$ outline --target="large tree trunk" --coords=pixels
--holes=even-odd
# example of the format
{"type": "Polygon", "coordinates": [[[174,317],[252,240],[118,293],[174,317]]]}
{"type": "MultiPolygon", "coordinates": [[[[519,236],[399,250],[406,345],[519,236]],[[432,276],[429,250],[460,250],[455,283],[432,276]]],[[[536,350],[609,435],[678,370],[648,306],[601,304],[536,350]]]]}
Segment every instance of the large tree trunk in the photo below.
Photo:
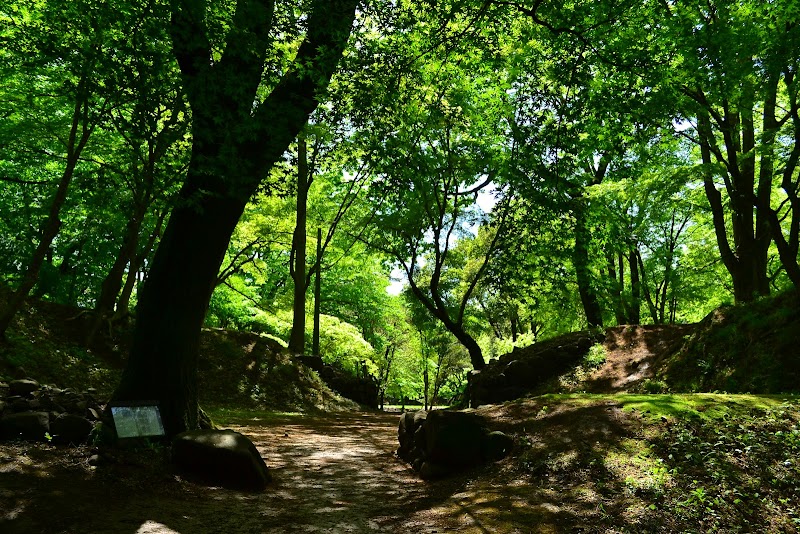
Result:
{"type": "MultiPolygon", "coordinates": [[[[206,195],[198,206],[183,203],[174,209],[162,240],[157,250],[149,276],[139,296],[136,325],[129,361],[114,396],[114,400],[153,400],[159,402],[163,422],[169,436],[198,426],[197,387],[197,363],[200,333],[216,278],[232,233],[244,208],[245,202],[228,197],[206,195]]],[[[190,199],[195,189],[190,185],[195,177],[190,173],[181,197],[190,199]]]]}
{"type": "Polygon", "coordinates": [[[702,112],[698,117],[698,130],[704,173],[705,192],[711,208],[716,237],[722,260],[732,279],[735,302],[750,302],[758,296],[769,294],[769,281],[767,275],[768,250],[771,240],[770,229],[764,214],[760,213],[754,215],[754,196],[767,206],[771,188],[771,176],[759,172],[758,188],[756,193],[755,160],[756,145],[751,110],[746,109],[740,114],[725,108],[722,129],[725,152],[724,156],[717,145],[709,115],[702,112]],[[730,200],[733,247],[729,241],[721,193],[717,189],[714,181],[712,154],[719,161],[726,161],[726,188],[730,200]]]}
{"type": "Polygon", "coordinates": [[[212,53],[204,22],[206,14],[201,5],[188,1],[174,3],[171,29],[174,51],[181,69],[192,110],[193,149],[188,174],[178,202],[171,215],[139,299],[136,327],[128,364],[113,399],[158,401],[167,436],[198,427],[197,368],[200,330],[230,237],[249,198],[256,192],[262,179],[294,140],[318,103],[317,99],[333,73],[347,41],[355,15],[356,0],[313,1],[307,23],[308,31],[294,61],[303,68],[291,68],[258,107],[254,106],[270,44],[271,6],[260,2],[241,0],[237,5],[223,56],[211,62],[212,53]]]}

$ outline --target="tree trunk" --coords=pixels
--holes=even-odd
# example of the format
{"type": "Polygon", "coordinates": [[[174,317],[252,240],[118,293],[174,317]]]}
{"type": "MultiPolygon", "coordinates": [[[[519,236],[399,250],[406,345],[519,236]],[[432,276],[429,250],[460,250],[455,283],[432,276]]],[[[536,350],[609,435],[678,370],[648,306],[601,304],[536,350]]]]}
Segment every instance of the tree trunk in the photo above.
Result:
{"type": "Polygon", "coordinates": [[[652,319],[655,324],[659,324],[659,321],[656,304],[653,300],[649,284],[647,278],[647,272],[646,272],[641,254],[638,248],[634,248],[632,252],[635,256],[635,259],[638,264],[642,282],[640,285],[643,291],[648,307],[652,319]]]}
{"type": "MultiPolygon", "coordinates": [[[[741,116],[726,107],[724,115],[724,129],[722,129],[726,153],[722,155],[715,139],[709,115],[702,112],[697,119],[702,161],[705,168],[703,177],[706,195],[711,208],[716,237],[722,260],[731,277],[736,302],[750,302],[760,295],[770,294],[767,273],[768,251],[771,239],[769,226],[763,214],[754,215],[755,159],[755,141],[751,110],[745,110],[741,116]],[[722,196],[714,182],[712,154],[720,161],[726,161],[726,189],[730,200],[733,247],[728,239],[722,196]]],[[[771,188],[771,177],[760,172],[757,197],[768,199],[771,188]]]]}
{"type": "Polygon", "coordinates": [[[624,271],[622,271],[622,265],[620,265],[620,272],[618,280],[614,254],[612,253],[607,253],[607,266],[608,276],[611,281],[611,290],[614,307],[615,318],[618,325],[626,324],[628,319],[625,309],[623,294],[624,271]]]}
{"type": "MultiPolygon", "coordinates": [[[[800,157],[800,120],[797,94],[790,93],[789,98],[793,130],[793,145],[781,174],[781,187],[786,195],[789,205],[787,214],[788,222],[788,238],[784,235],[781,215],[770,206],[770,192],[760,190],[755,200],[758,212],[768,224],[778,251],[781,263],[795,288],[800,289],[800,263],[798,263],[798,249],[800,237],[800,199],[798,195],[798,185],[794,178],[800,157]]],[[[774,141],[780,127],[775,114],[777,105],[777,75],[770,85],[763,112],[763,124],[762,143],[765,147],[761,154],[760,177],[760,184],[769,183],[775,170],[775,152],[774,141]]],[[[795,83],[794,74],[789,74],[785,80],[787,84],[795,83]]]]}
{"type": "Polygon", "coordinates": [[[101,284],[101,291],[96,303],[93,321],[87,336],[86,344],[90,347],[93,343],[96,335],[105,319],[114,312],[115,303],[122,288],[125,268],[132,260],[136,253],[143,216],[142,210],[138,210],[134,213],[126,227],[126,232],[119,250],[116,260],[101,284]]]}
{"type": "Polygon", "coordinates": [[[641,284],[638,266],[637,253],[634,246],[629,253],[628,257],[628,261],[630,269],[631,301],[629,309],[629,324],[637,325],[641,323],[641,284]]]}
{"type": "Polygon", "coordinates": [[[111,321],[117,321],[128,316],[131,296],[136,285],[139,271],[145,260],[149,256],[155,245],[156,241],[161,235],[162,227],[167,213],[165,209],[158,217],[156,228],[151,234],[146,244],[142,250],[132,256],[128,269],[128,273],[123,287],[118,299],[115,313],[111,321]]]}
{"type": "MultiPolygon", "coordinates": [[[[245,201],[210,195],[204,197],[196,207],[184,202],[174,209],[163,238],[156,252],[150,274],[141,292],[137,308],[137,319],[130,359],[114,396],[114,400],[154,400],[160,402],[161,414],[168,436],[197,426],[197,363],[200,332],[219,268],[224,258],[230,237],[244,208],[245,201]]],[[[194,175],[190,174],[182,192],[182,198],[191,198],[194,175]]]]}
{"type": "Polygon", "coordinates": [[[511,333],[512,339],[512,343],[516,343],[518,336],[518,320],[516,312],[513,310],[511,311],[510,322],[511,333]]]}
{"type": "Polygon", "coordinates": [[[313,329],[312,340],[312,353],[315,357],[320,355],[320,326],[321,304],[321,270],[322,248],[322,241],[321,228],[317,228],[317,254],[314,293],[313,329]]]}
{"type": "Polygon", "coordinates": [[[293,236],[291,256],[290,274],[294,282],[293,299],[293,319],[288,348],[293,354],[305,354],[305,318],[306,288],[306,258],[307,236],[306,232],[307,212],[307,204],[309,181],[306,138],[301,134],[297,140],[298,157],[296,211],[296,224],[293,236]]]}
{"type": "Polygon", "coordinates": [[[573,257],[579,293],[589,328],[603,326],[602,313],[598,299],[591,282],[590,262],[588,249],[589,239],[585,210],[585,200],[581,197],[574,199],[575,233],[575,243],[573,253],[573,257]]]}
{"type": "Polygon", "coordinates": [[[313,1],[307,21],[307,35],[298,50],[295,61],[304,68],[289,68],[268,96],[254,108],[270,42],[271,8],[256,2],[238,1],[223,56],[212,62],[211,45],[205,32],[205,10],[190,2],[174,2],[170,32],[192,110],[193,147],[187,177],[178,202],[171,215],[139,299],[136,325],[129,360],[113,400],[157,400],[168,437],[198,425],[197,368],[200,331],[217,276],[233,231],[249,198],[258,190],[259,184],[293,141],[317,105],[317,95],[323,92],[343,52],[355,14],[356,0],[313,1]]]}
{"type": "Polygon", "coordinates": [[[468,333],[464,330],[462,326],[453,324],[450,326],[445,325],[448,329],[468,351],[471,363],[474,370],[480,370],[484,368],[486,364],[483,357],[482,350],[475,339],[468,333]]]}

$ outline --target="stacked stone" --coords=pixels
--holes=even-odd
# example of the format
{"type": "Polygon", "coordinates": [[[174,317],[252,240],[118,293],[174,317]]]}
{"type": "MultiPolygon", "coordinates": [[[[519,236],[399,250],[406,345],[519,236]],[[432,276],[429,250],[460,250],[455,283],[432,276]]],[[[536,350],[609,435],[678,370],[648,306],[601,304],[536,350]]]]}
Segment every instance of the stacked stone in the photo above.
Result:
{"type": "Polygon", "coordinates": [[[95,422],[99,420],[102,408],[95,398],[96,391],[92,388],[80,393],[72,389],[60,389],[53,386],[43,385],[32,379],[21,379],[4,383],[0,382],[0,440],[50,441],[62,444],[80,444],[86,442],[95,422]]]}
{"type": "Polygon", "coordinates": [[[442,410],[431,411],[405,412],[401,417],[398,429],[399,447],[397,451],[398,456],[409,463],[425,479],[438,478],[459,471],[471,468],[486,462],[499,460],[506,456],[513,446],[513,439],[501,432],[491,432],[486,429],[481,418],[474,413],[442,410]]]}

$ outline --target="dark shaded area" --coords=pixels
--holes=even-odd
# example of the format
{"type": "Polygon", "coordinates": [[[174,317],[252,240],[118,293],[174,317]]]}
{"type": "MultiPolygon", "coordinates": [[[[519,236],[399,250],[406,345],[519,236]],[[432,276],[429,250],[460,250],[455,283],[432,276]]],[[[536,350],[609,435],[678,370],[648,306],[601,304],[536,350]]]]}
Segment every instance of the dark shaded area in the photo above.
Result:
{"type": "MultiPolygon", "coordinates": [[[[43,384],[57,384],[60,388],[84,391],[93,387],[97,399],[108,399],[125,363],[131,331],[129,326],[118,323],[110,330],[105,326],[98,331],[92,348],[86,348],[85,339],[93,317],[92,311],[34,299],[29,300],[17,317],[7,343],[0,343],[0,376],[19,378],[34,377],[43,384]]],[[[304,365],[298,365],[277,341],[255,333],[209,328],[200,332],[200,357],[198,363],[200,405],[234,406],[258,409],[266,406],[278,410],[335,410],[356,408],[355,404],[343,398],[328,388],[318,375],[304,365]]],[[[0,306],[7,290],[0,284],[0,306]]]]}
{"type": "Polygon", "coordinates": [[[430,485],[418,480],[410,469],[395,458],[397,416],[371,414],[344,414],[331,417],[291,417],[271,419],[263,425],[254,420],[233,421],[231,427],[248,435],[258,447],[273,474],[273,481],[263,493],[253,494],[196,485],[181,478],[172,469],[162,448],[129,451],[108,459],[97,469],[88,468],[87,449],[56,449],[43,444],[17,444],[3,452],[0,476],[0,531],[11,534],[34,532],[128,533],[145,532],[213,533],[302,532],[317,529],[332,532],[409,532],[401,523],[418,511],[437,505],[464,484],[464,478],[430,485]],[[26,460],[9,469],[10,453],[26,460]]]}
{"type": "Polygon", "coordinates": [[[688,325],[625,325],[608,328],[603,344],[607,352],[607,361],[581,384],[581,389],[587,392],[605,393],[610,392],[636,390],[640,389],[644,381],[655,378],[659,370],[670,366],[671,359],[682,347],[687,336],[694,332],[696,324],[688,325]]]}
{"type": "Polygon", "coordinates": [[[438,410],[428,412],[420,411],[401,414],[398,427],[398,437],[399,445],[397,455],[412,466],[425,479],[435,479],[473,468],[487,462],[499,460],[505,457],[513,447],[513,439],[501,432],[489,432],[486,427],[487,422],[474,413],[460,411],[438,410]]]}
{"type": "Polygon", "coordinates": [[[676,391],[711,391],[777,393],[800,392],[800,293],[790,291],[771,298],[765,298],[743,305],[722,307],[709,314],[698,324],[694,333],[671,360],[658,374],[676,391]]]}

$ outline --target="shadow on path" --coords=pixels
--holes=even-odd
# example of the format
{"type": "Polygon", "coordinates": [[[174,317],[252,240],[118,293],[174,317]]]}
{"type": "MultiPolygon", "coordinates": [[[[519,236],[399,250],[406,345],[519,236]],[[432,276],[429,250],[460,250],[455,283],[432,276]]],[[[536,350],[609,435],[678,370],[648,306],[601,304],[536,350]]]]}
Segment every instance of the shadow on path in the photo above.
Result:
{"type": "Polygon", "coordinates": [[[443,532],[420,521],[408,521],[414,514],[444,501],[467,482],[464,477],[429,483],[419,480],[407,466],[395,458],[397,414],[351,413],[258,420],[231,420],[227,426],[252,438],[270,468],[275,481],[262,493],[246,493],[194,485],[160,469],[149,469],[141,460],[94,469],[88,467],[85,449],[56,449],[44,444],[21,444],[0,448],[0,531],[7,533],[158,533],[373,532],[443,532]]]}

